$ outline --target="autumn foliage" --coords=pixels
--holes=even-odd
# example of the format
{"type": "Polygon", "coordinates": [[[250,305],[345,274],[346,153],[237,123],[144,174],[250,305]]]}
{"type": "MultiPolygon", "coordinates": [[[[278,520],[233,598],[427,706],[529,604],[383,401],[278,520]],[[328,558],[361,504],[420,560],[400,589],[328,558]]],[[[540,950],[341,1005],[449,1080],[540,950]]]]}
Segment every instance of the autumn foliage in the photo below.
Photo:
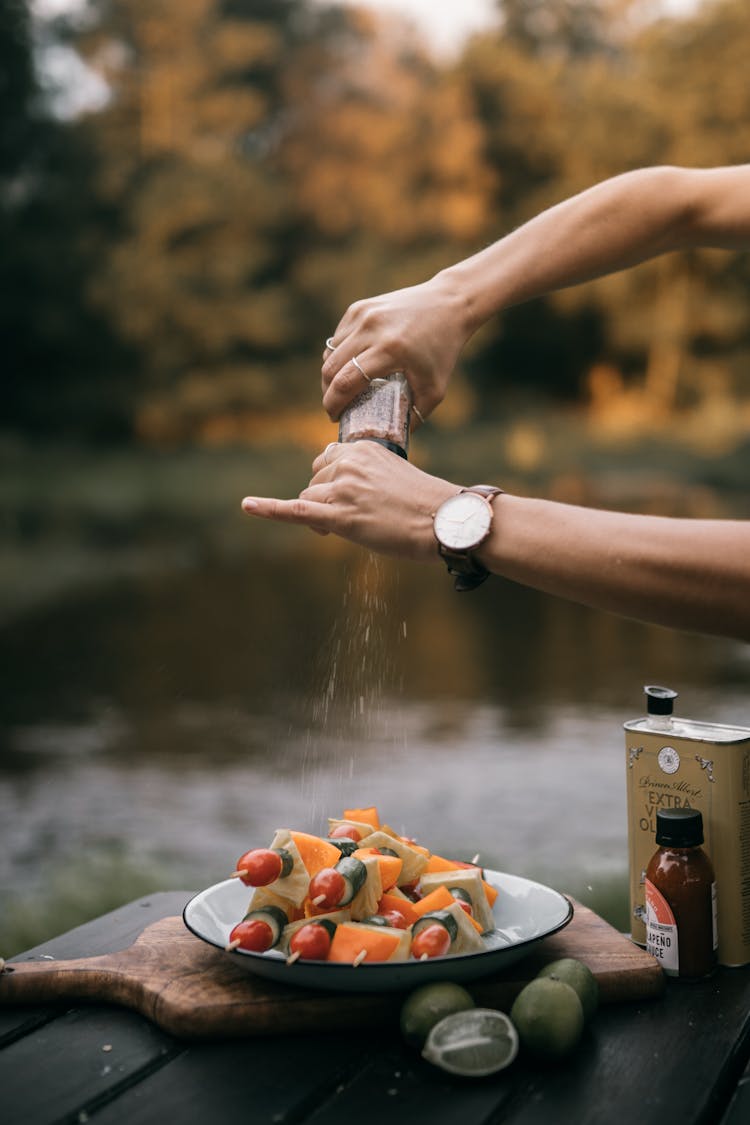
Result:
{"type": "MultiPolygon", "coordinates": [[[[4,140],[0,149],[0,226],[7,252],[0,271],[11,390],[6,424],[19,431],[129,436],[154,441],[248,441],[269,418],[301,419],[319,406],[318,369],[323,342],[351,300],[417,281],[504,233],[540,209],[606,176],[645,164],[712,165],[750,160],[750,87],[745,78],[750,36],[745,0],[707,0],[691,17],[647,18],[636,0],[502,0],[496,28],[472,39],[454,63],[437,61],[400,20],[299,0],[95,0],[88,15],[56,28],[109,88],[105,106],[61,122],[40,109],[31,63],[29,16],[21,2],[6,6],[0,20],[0,53],[14,98],[0,101],[4,140]]],[[[514,385],[593,403],[634,392],[645,409],[667,412],[719,389],[734,403],[747,397],[749,265],[741,256],[698,252],[674,256],[507,313],[478,336],[465,360],[465,376],[484,396],[514,385]]]]}

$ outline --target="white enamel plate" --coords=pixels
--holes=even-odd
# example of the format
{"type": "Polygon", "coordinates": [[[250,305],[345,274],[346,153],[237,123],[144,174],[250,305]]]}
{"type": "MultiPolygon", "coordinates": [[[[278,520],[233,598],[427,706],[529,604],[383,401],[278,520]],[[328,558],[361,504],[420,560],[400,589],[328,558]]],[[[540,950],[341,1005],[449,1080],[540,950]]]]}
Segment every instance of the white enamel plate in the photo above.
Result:
{"type": "MultiPolygon", "coordinates": [[[[290,966],[280,952],[255,953],[238,949],[226,954],[239,966],[260,976],[304,987],[341,991],[368,992],[406,990],[434,980],[469,981],[501,971],[525,955],[535,943],[565,927],[573,917],[573,906],[562,894],[542,884],[509,874],[485,870],[484,876],[499,892],[493,910],[497,929],[485,936],[486,951],[458,956],[447,956],[424,961],[388,962],[354,965],[299,960],[290,966]]],[[[223,950],[229,940],[230,930],[244,917],[252,891],[237,879],[228,879],[200,892],[189,901],[183,912],[185,924],[197,937],[223,950]]]]}

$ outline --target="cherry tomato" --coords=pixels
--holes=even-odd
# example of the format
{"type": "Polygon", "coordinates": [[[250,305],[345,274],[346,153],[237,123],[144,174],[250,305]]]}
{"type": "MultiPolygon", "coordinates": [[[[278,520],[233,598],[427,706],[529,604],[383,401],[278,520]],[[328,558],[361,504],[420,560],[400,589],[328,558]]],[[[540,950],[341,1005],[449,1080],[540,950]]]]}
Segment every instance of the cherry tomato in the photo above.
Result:
{"type": "Polygon", "coordinates": [[[413,939],[411,945],[411,953],[415,958],[421,959],[425,954],[428,958],[442,956],[448,953],[451,942],[450,936],[446,928],[438,922],[424,927],[419,931],[413,939]]]}
{"type": "Polygon", "coordinates": [[[256,919],[248,921],[243,921],[234,926],[230,934],[230,943],[239,939],[241,948],[255,952],[264,952],[272,947],[273,941],[273,932],[268,923],[260,919],[256,919]]]}
{"type": "Polygon", "coordinates": [[[388,925],[394,928],[403,929],[409,928],[406,918],[396,908],[377,912],[387,921],[388,925]]]}
{"type": "Polygon", "coordinates": [[[281,857],[276,851],[266,848],[257,848],[249,851],[240,858],[237,865],[237,871],[243,870],[245,874],[238,876],[245,885],[256,887],[265,886],[278,879],[283,868],[283,862],[281,857]]]}
{"type": "Polygon", "coordinates": [[[473,905],[468,897],[464,897],[464,892],[457,889],[454,889],[451,893],[454,899],[465,913],[471,917],[473,917],[473,905]]]}
{"type": "Polygon", "coordinates": [[[418,889],[418,880],[417,880],[410,883],[401,885],[399,889],[413,902],[416,902],[420,900],[421,896],[418,889]]]}
{"type": "Polygon", "coordinates": [[[314,923],[308,923],[297,930],[290,939],[289,946],[291,952],[299,954],[301,958],[315,960],[323,960],[327,958],[331,943],[331,936],[325,926],[314,923]]]}
{"type": "Polygon", "coordinates": [[[361,833],[355,826],[344,824],[333,827],[329,833],[329,839],[350,839],[356,842],[360,841],[362,837],[361,833]]]}
{"type": "Polygon", "coordinates": [[[333,868],[322,868],[310,881],[308,894],[311,901],[317,909],[331,909],[336,907],[344,896],[346,887],[344,877],[333,868]]]}

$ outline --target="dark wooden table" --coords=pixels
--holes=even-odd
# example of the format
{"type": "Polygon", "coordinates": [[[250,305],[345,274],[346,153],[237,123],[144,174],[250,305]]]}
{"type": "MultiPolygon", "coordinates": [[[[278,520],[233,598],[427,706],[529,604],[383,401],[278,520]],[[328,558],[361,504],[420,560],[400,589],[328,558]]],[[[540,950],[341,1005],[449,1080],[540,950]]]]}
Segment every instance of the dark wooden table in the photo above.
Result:
{"type": "MultiPolygon", "coordinates": [[[[92,1121],[99,1125],[214,1125],[402,1125],[622,1125],[746,1125],[750,1119],[750,969],[720,970],[712,979],[692,985],[670,981],[663,999],[602,1007],[577,1051],[561,1064],[544,1067],[521,1060],[501,1074],[481,1080],[450,1079],[401,1043],[398,1031],[328,1035],[307,1035],[198,1043],[175,1040],[132,1011],[111,1006],[0,1009],[0,1124],[5,1125],[46,1125],[92,1121]]],[[[148,922],[179,913],[190,894],[176,891],[139,900],[46,943],[20,957],[71,959],[127,948],[148,922]]]]}

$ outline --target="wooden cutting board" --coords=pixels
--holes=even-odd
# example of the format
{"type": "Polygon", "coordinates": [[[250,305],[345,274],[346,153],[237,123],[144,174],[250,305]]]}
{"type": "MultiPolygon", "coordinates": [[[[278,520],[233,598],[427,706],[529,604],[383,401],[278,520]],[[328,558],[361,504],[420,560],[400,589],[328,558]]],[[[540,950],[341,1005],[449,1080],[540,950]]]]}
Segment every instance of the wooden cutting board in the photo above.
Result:
{"type": "MultiPolygon", "coordinates": [[[[346,1030],[385,1025],[392,1022],[402,1003],[402,994],[346,994],[311,990],[263,980],[236,966],[232,958],[189,933],[180,917],[169,917],[149,925],[131,947],[119,952],[77,960],[15,962],[0,973],[0,1005],[82,1001],[119,1004],[136,1010],[169,1033],[181,1038],[241,1037],[275,1033],[346,1030]]],[[[509,967],[507,972],[467,985],[478,1003],[507,1010],[516,994],[549,961],[572,955],[585,962],[598,979],[602,1002],[637,1000],[657,996],[663,990],[664,976],[657,962],[589,909],[576,903],[573,920],[564,930],[540,942],[526,958],[509,967]]]]}

